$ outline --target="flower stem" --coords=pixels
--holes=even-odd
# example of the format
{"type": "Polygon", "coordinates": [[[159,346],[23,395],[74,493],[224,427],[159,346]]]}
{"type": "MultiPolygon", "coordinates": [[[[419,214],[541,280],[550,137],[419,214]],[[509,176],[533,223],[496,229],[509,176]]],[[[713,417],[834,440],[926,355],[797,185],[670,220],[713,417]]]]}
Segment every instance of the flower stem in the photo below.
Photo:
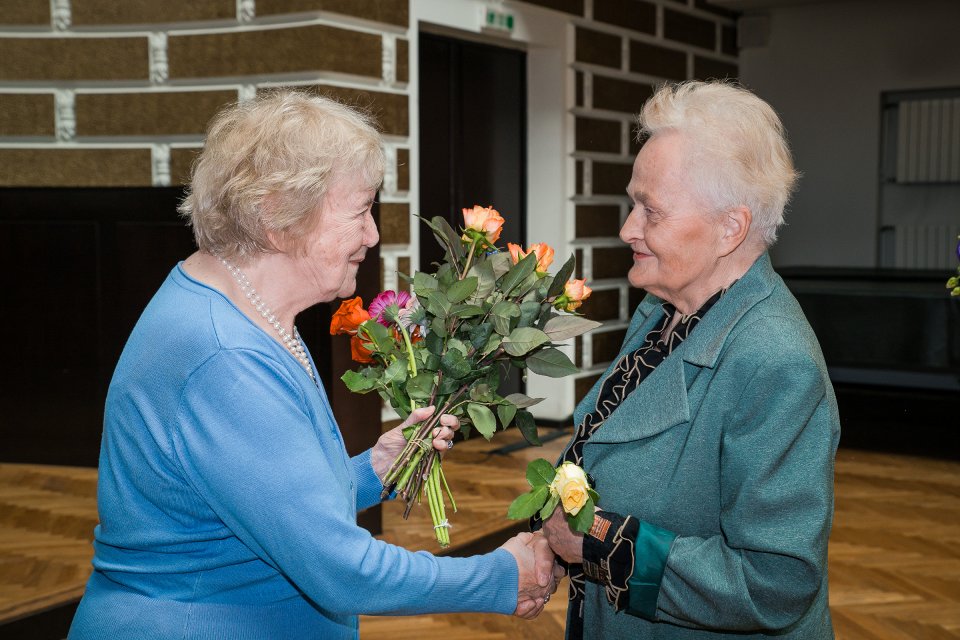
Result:
{"type": "Polygon", "coordinates": [[[461,280],[466,277],[469,271],[471,264],[475,251],[477,245],[477,241],[478,240],[474,239],[471,244],[470,250],[469,250],[466,262],[460,277],[461,280]]]}

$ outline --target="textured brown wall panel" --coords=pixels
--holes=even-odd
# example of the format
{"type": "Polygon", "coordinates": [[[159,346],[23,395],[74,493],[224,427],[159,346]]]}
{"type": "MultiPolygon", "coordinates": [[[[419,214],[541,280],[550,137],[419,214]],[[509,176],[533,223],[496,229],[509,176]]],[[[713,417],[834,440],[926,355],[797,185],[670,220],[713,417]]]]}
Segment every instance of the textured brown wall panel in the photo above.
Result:
{"type": "Polygon", "coordinates": [[[601,237],[614,237],[618,235],[620,227],[620,220],[619,207],[608,205],[576,205],[576,238],[601,237]]]}
{"type": "Polygon", "coordinates": [[[735,79],[738,75],[738,69],[737,65],[731,64],[725,62],[712,59],[695,56],[694,61],[694,77],[700,79],[722,79],[726,78],[735,79]]]}
{"type": "Polygon", "coordinates": [[[588,301],[583,305],[582,310],[587,318],[598,321],[613,320],[619,319],[619,311],[620,293],[619,289],[594,291],[588,301]]]}
{"type": "Polygon", "coordinates": [[[674,80],[682,80],[686,78],[686,54],[678,51],[635,41],[630,42],[630,70],[637,73],[643,73],[662,77],[674,80]]]}
{"type": "Polygon", "coordinates": [[[405,27],[409,25],[409,0],[257,0],[256,7],[257,16],[290,13],[298,13],[322,10],[405,27]]]}
{"type": "Polygon", "coordinates": [[[716,41],[715,22],[675,11],[664,9],[664,36],[669,39],[713,50],[716,41]]]}
{"type": "Polygon", "coordinates": [[[627,186],[631,178],[632,172],[632,164],[610,163],[593,161],[592,184],[594,194],[625,195],[627,186]]]}
{"type": "Polygon", "coordinates": [[[583,399],[593,386],[600,378],[600,374],[575,379],[575,400],[578,404],[583,399]]]}
{"type": "Polygon", "coordinates": [[[182,148],[171,149],[170,156],[171,185],[184,185],[189,183],[191,167],[193,163],[199,154],[200,149],[182,148]]]}
{"type": "Polygon", "coordinates": [[[25,80],[144,80],[148,78],[148,43],[145,37],[122,37],[118,38],[18,38],[0,39],[0,80],[16,81],[25,80]]]}
{"type": "Polygon", "coordinates": [[[55,136],[55,114],[54,97],[50,94],[0,94],[0,136],[55,136]]]}
{"type": "Polygon", "coordinates": [[[656,27],[656,6],[642,0],[601,0],[594,3],[594,11],[593,15],[595,20],[645,33],[654,34],[656,27]]]}
{"type": "Polygon", "coordinates": [[[8,0],[0,4],[0,24],[7,25],[51,25],[50,0],[8,0]]]}
{"type": "Polygon", "coordinates": [[[643,104],[652,94],[653,90],[650,85],[594,75],[593,84],[593,108],[605,109],[635,114],[639,112],[643,104]]]}
{"type": "Polygon", "coordinates": [[[409,81],[409,42],[405,39],[398,39],[396,54],[397,58],[396,81],[405,83],[409,81]]]}
{"type": "Polygon", "coordinates": [[[4,186],[148,186],[152,185],[151,168],[151,152],[147,149],[0,149],[0,183],[4,186]]]}
{"type": "Polygon", "coordinates": [[[400,203],[385,203],[380,205],[380,232],[382,244],[408,244],[410,240],[409,222],[410,218],[409,205],[400,203]]]}
{"type": "Polygon", "coordinates": [[[401,191],[408,191],[410,186],[410,153],[408,149],[397,149],[397,161],[398,189],[401,191]]]}
{"type": "Polygon", "coordinates": [[[189,78],[215,76],[260,75],[323,70],[376,77],[382,76],[381,36],[322,25],[311,25],[302,27],[197,35],[171,36],[168,41],[168,55],[171,78],[189,78]]]}
{"type": "Polygon", "coordinates": [[[151,136],[203,134],[208,122],[223,105],[237,100],[236,91],[229,91],[149,93],[77,94],[75,104],[78,136],[122,136],[126,135],[151,136]]]}
{"type": "Polygon", "coordinates": [[[548,8],[580,16],[583,15],[584,7],[584,0],[523,0],[525,3],[548,8]]]}
{"type": "MultiPolygon", "coordinates": [[[[397,262],[398,266],[398,272],[412,276],[411,269],[411,259],[407,257],[400,257],[397,262]]],[[[397,283],[398,281],[398,289],[404,291],[410,292],[410,283],[403,278],[398,276],[397,283]]]]}
{"type": "Polygon", "coordinates": [[[595,365],[612,361],[617,355],[626,335],[626,329],[621,329],[612,331],[599,333],[595,332],[592,335],[592,352],[593,362],[595,365]]]}
{"type": "Polygon", "coordinates": [[[72,0],[71,4],[73,24],[80,25],[119,24],[140,24],[210,20],[236,19],[236,0],[72,0]]]}
{"type": "Polygon", "coordinates": [[[628,272],[633,265],[633,254],[631,249],[626,246],[620,247],[598,247],[593,249],[593,279],[618,278],[626,278],[628,272]]]}
{"type": "Polygon", "coordinates": [[[621,37],[577,27],[576,32],[576,61],[606,66],[619,69],[621,65],[621,37]]]}
{"type": "Polygon", "coordinates": [[[621,127],[620,122],[614,121],[577,117],[575,131],[575,143],[577,151],[591,151],[615,153],[620,153],[621,147],[621,127]]]}
{"type": "Polygon", "coordinates": [[[407,136],[409,131],[409,109],[407,96],[402,94],[395,94],[324,85],[316,85],[305,88],[324,96],[330,97],[351,106],[367,111],[373,115],[379,124],[383,133],[398,136],[407,136]]]}

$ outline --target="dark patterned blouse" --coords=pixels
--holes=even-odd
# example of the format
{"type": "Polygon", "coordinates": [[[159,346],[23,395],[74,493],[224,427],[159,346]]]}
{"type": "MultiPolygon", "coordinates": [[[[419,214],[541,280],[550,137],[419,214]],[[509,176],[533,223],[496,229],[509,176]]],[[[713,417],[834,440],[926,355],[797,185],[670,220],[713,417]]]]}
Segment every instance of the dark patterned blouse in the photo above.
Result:
{"type": "MultiPolygon", "coordinates": [[[[596,515],[592,528],[583,538],[583,564],[569,565],[570,588],[569,592],[568,639],[579,640],[583,638],[583,607],[585,596],[585,580],[591,580],[603,586],[609,603],[618,611],[626,609],[629,602],[629,581],[634,569],[635,547],[640,523],[635,517],[599,510],[596,515]]],[[[681,315],[678,323],[668,335],[663,335],[678,310],[668,302],[662,305],[665,315],[660,324],[647,334],[644,344],[636,350],[623,356],[602,384],[593,412],[585,416],[575,433],[572,443],[562,459],[583,466],[583,446],[613,412],[674,349],[686,339],[701,319],[726,290],[715,293],[697,312],[687,316],[681,315]]]]}

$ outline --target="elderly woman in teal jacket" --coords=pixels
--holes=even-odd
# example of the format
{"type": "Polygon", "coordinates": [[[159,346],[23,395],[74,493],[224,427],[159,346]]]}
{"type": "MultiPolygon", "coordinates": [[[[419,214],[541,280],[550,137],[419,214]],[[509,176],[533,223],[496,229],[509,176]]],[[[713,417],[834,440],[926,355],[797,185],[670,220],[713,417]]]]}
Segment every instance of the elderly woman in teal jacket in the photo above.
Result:
{"type": "Polygon", "coordinates": [[[601,496],[592,528],[586,535],[572,533],[561,514],[555,513],[543,526],[553,549],[570,563],[571,591],[567,633],[569,638],[699,639],[720,637],[821,639],[834,637],[828,608],[827,547],[833,512],[833,468],[839,433],[837,405],[817,340],[792,294],[773,270],[766,250],[775,240],[796,175],[780,121],[769,105],[744,89],[725,83],[690,82],[662,88],[646,103],[639,118],[640,133],[647,138],[636,159],[627,191],[634,205],[619,235],[634,251],[629,283],[648,292],[632,319],[621,353],[576,409],[576,431],[562,459],[583,465],[601,496]]]}

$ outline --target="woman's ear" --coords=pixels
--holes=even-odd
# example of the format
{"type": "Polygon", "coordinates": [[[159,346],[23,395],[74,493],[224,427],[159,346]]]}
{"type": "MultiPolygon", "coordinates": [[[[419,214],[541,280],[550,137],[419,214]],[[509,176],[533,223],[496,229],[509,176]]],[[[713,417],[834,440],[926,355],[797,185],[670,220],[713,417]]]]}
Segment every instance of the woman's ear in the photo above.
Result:
{"type": "Polygon", "coordinates": [[[748,237],[752,221],[752,213],[747,206],[739,206],[721,213],[721,227],[722,233],[720,241],[721,256],[726,256],[734,252],[748,237]]]}

